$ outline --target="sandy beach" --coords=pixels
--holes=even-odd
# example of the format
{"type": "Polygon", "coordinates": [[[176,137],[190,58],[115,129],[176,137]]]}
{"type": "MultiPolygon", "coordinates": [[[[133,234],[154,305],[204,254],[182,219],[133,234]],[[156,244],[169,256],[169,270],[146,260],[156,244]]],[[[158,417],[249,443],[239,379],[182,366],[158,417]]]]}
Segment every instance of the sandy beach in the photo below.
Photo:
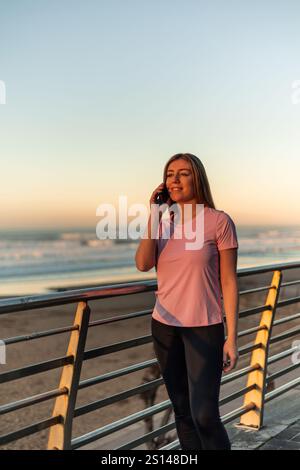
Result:
{"type": "MultiPolygon", "coordinates": [[[[5,338],[54,328],[72,325],[77,304],[71,304],[62,306],[3,315],[0,318],[1,337],[5,338]]],[[[7,346],[7,365],[1,365],[1,372],[62,356],[66,353],[69,333],[63,334],[7,346]]],[[[150,334],[151,314],[137,319],[132,319],[107,325],[97,326],[89,329],[86,350],[150,334]]],[[[144,408],[144,402],[140,396],[135,396],[74,419],[73,428],[73,438],[89,432],[144,408]]],[[[152,343],[90,360],[84,362],[80,380],[92,377],[155,357],[152,343]]],[[[7,403],[57,388],[59,383],[61,368],[1,385],[0,398],[1,404],[7,403]]],[[[90,302],[91,312],[91,321],[107,318],[117,314],[124,314],[153,307],[155,301],[154,292],[127,296],[90,302]]],[[[101,399],[141,384],[146,369],[126,376],[81,390],[77,397],[77,406],[101,399]]],[[[1,435],[51,416],[54,400],[52,400],[1,416],[1,435]]],[[[45,449],[47,445],[48,429],[2,447],[2,449],[45,449]]],[[[239,290],[269,284],[273,273],[239,278],[239,290]]],[[[265,304],[266,292],[240,296],[240,310],[265,304]]],[[[258,324],[261,314],[239,320],[239,331],[258,324]]],[[[281,289],[280,299],[300,295],[300,284],[281,289]]],[[[298,312],[299,303],[277,310],[276,318],[298,312]]],[[[300,279],[300,270],[293,269],[284,272],[282,281],[300,279]]],[[[274,328],[273,335],[300,325],[296,320],[274,328]]],[[[158,388],[156,404],[168,398],[164,386],[158,388]]],[[[240,357],[238,369],[249,364],[250,355],[240,357]]],[[[256,335],[239,338],[239,346],[250,343],[256,335]]],[[[227,395],[235,386],[229,384],[221,388],[221,396],[227,395]]],[[[242,399],[238,399],[228,406],[225,411],[233,409],[242,404],[242,399]]],[[[270,354],[283,349],[283,343],[270,346],[270,354]]],[[[286,350],[297,336],[286,341],[286,350]]]]}

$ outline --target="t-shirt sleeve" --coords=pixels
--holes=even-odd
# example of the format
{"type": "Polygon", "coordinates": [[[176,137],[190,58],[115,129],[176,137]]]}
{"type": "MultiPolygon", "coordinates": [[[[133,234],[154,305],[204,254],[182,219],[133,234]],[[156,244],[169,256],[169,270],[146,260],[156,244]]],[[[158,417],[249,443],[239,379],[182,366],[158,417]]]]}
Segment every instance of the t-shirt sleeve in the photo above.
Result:
{"type": "Polygon", "coordinates": [[[238,248],[238,242],[236,228],[234,223],[230,216],[222,210],[218,216],[217,220],[216,233],[216,242],[218,250],[233,248],[238,248]]]}

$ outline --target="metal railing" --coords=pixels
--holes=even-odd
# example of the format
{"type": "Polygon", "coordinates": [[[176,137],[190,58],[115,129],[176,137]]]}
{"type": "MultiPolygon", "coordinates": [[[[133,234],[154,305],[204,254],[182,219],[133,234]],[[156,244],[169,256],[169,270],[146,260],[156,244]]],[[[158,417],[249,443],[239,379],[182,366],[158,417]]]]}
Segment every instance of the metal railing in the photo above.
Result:
{"type": "MultiPolygon", "coordinates": [[[[0,300],[0,315],[67,304],[77,304],[73,325],[3,339],[6,346],[70,332],[66,355],[0,373],[0,383],[5,383],[55,369],[61,368],[60,381],[56,389],[0,406],[0,415],[27,408],[48,400],[55,399],[52,415],[30,425],[0,436],[0,445],[4,445],[49,428],[48,449],[76,449],[123,429],[135,423],[152,418],[160,412],[173,409],[169,400],[149,406],[142,410],[85,434],[72,439],[72,425],[75,418],[136,395],[155,390],[165,382],[160,377],[138,386],[76,408],[77,391],[82,389],[152,367],[157,367],[157,359],[151,359],[84,380],[80,380],[81,368],[84,361],[105,356],[118,351],[122,351],[152,342],[152,336],[148,335],[91,349],[85,349],[88,329],[134,318],[151,315],[153,308],[94,321],[90,321],[90,301],[153,291],[157,289],[156,279],[108,285],[97,288],[89,288],[44,295],[11,298],[0,300]]],[[[239,348],[239,357],[250,354],[250,365],[222,377],[222,386],[243,377],[247,379],[247,385],[220,399],[220,406],[231,402],[240,396],[244,398],[243,405],[222,416],[224,425],[240,417],[240,425],[258,429],[263,425],[264,405],[270,401],[300,384],[300,378],[296,378],[275,389],[268,392],[268,384],[299,367],[298,362],[267,376],[268,366],[288,357],[296,351],[296,347],[290,348],[272,356],[269,355],[269,346],[297,335],[300,331],[300,325],[289,331],[272,336],[272,327],[300,319],[300,312],[275,321],[276,309],[300,302],[300,296],[279,300],[280,288],[300,284],[300,279],[282,283],[282,272],[300,267],[300,262],[293,262],[250,268],[238,269],[238,278],[260,274],[269,273],[273,276],[270,285],[251,288],[238,293],[243,296],[258,292],[267,292],[265,304],[239,311],[239,318],[261,314],[256,326],[238,332],[238,337],[242,338],[252,334],[256,334],[254,341],[239,348]]],[[[175,420],[121,445],[118,449],[132,449],[175,429],[175,420]]],[[[178,439],[160,448],[163,450],[180,448],[178,439]]]]}

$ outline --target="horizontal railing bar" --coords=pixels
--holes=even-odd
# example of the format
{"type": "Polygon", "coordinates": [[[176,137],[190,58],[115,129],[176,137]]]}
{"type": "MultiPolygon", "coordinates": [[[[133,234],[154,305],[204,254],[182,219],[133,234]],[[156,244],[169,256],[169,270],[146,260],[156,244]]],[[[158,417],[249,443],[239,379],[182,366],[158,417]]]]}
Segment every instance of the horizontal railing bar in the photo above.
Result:
{"type": "Polygon", "coordinates": [[[257,343],[259,344],[248,346],[244,346],[238,349],[238,351],[240,355],[244,355],[252,351],[263,347],[263,344],[261,343],[257,343]]]}
{"type": "Polygon", "coordinates": [[[127,314],[122,315],[118,315],[118,316],[94,321],[89,323],[89,328],[92,327],[111,323],[130,319],[145,316],[151,313],[152,313],[153,309],[146,309],[148,310],[144,310],[127,314]]]}
{"type": "Polygon", "coordinates": [[[140,411],[114,422],[109,424],[76,438],[72,440],[72,449],[77,449],[75,448],[81,447],[112,433],[119,430],[129,426],[135,423],[167,409],[172,406],[170,399],[163,402],[152,406],[140,411]]]}
{"type": "Polygon", "coordinates": [[[152,335],[148,335],[146,336],[140,337],[129,340],[117,343],[112,344],[98,348],[96,348],[85,351],[83,360],[87,360],[92,359],[101,356],[128,349],[134,347],[146,344],[152,342],[152,335]]]}
{"type": "Polygon", "coordinates": [[[295,296],[297,297],[293,297],[279,301],[278,300],[276,309],[281,308],[290,305],[294,303],[296,303],[300,302],[300,296],[295,296]]]}
{"type": "Polygon", "coordinates": [[[256,389],[256,384],[252,384],[252,385],[243,388],[223,398],[219,401],[219,406],[221,406],[228,403],[237,398],[254,389],[256,389]]]}
{"type": "Polygon", "coordinates": [[[292,321],[298,318],[300,318],[300,313],[296,313],[298,314],[295,314],[285,317],[281,319],[279,319],[273,322],[273,326],[274,326],[285,323],[289,321],[292,321]]]}
{"type": "Polygon", "coordinates": [[[268,285],[266,286],[259,287],[243,290],[244,291],[239,291],[239,295],[244,295],[254,293],[260,292],[272,289],[276,289],[276,287],[274,286],[268,285]]]}
{"type": "Polygon", "coordinates": [[[74,414],[74,418],[88,413],[120,401],[152,389],[164,384],[163,378],[159,378],[141,385],[113,395],[100,400],[95,401],[86,405],[76,408],[74,414]]]}
{"type": "Polygon", "coordinates": [[[245,375],[252,371],[261,369],[261,366],[258,364],[256,364],[252,366],[248,366],[240,370],[234,372],[228,375],[223,376],[221,380],[221,384],[224,385],[245,375]]]}
{"type": "MultiPolygon", "coordinates": [[[[18,343],[25,341],[28,341],[62,333],[74,331],[79,329],[78,325],[73,326],[58,328],[39,332],[35,332],[30,334],[13,337],[8,338],[3,340],[6,345],[18,343]]],[[[116,322],[144,316],[148,314],[152,313],[152,309],[150,309],[141,311],[109,318],[95,321],[89,323],[89,328],[92,327],[104,324],[116,322]]]]}
{"type": "Polygon", "coordinates": [[[16,440],[17,440],[48,428],[54,425],[58,424],[62,422],[62,416],[58,415],[60,416],[55,416],[38,422],[31,425],[10,433],[0,436],[0,445],[4,445],[16,440]]]}
{"type": "Polygon", "coordinates": [[[290,355],[295,351],[299,350],[300,349],[296,346],[269,357],[268,362],[267,360],[268,364],[269,365],[282,359],[290,355]]]}
{"type": "Polygon", "coordinates": [[[43,402],[48,400],[68,393],[68,390],[65,386],[64,388],[51,391],[47,392],[37,395],[20,400],[4,405],[0,406],[0,415],[2,415],[23,408],[39,403],[43,402]]]}
{"type": "MultiPolygon", "coordinates": [[[[254,315],[254,314],[262,312],[266,310],[272,310],[272,306],[270,305],[263,305],[257,307],[246,309],[239,312],[239,318],[244,318],[250,315],[254,315]]],[[[277,308],[284,307],[297,302],[300,302],[300,295],[296,297],[290,298],[280,301],[277,302],[277,308]]]]}
{"type": "Polygon", "coordinates": [[[113,450],[129,450],[139,446],[140,445],[156,437],[166,433],[172,430],[176,427],[176,425],[175,421],[173,421],[161,427],[142,436],[119,447],[113,450]]]}
{"type": "Polygon", "coordinates": [[[298,280],[289,281],[281,283],[281,288],[284,287],[288,287],[294,285],[296,285],[300,283],[300,279],[298,280]]]}
{"type": "Polygon", "coordinates": [[[50,336],[63,333],[72,331],[79,330],[79,326],[75,324],[75,326],[64,327],[38,332],[34,332],[30,334],[7,338],[2,341],[7,345],[23,342],[50,336]]]}
{"type": "Polygon", "coordinates": [[[267,377],[266,381],[269,382],[278,378],[294,370],[300,366],[300,362],[291,365],[272,374],[267,377]]]}
{"type": "Polygon", "coordinates": [[[127,295],[146,292],[155,290],[157,287],[157,282],[154,278],[153,280],[137,281],[101,286],[94,288],[86,288],[63,292],[55,293],[22,297],[16,297],[0,300],[0,314],[12,313],[15,312],[42,308],[67,304],[83,301],[89,301],[127,295]]]}
{"type": "Polygon", "coordinates": [[[293,336],[299,333],[300,333],[300,327],[299,327],[292,330],[288,330],[288,331],[277,335],[271,338],[270,341],[271,344],[284,340],[293,336]]]}
{"type": "Polygon", "coordinates": [[[68,364],[72,364],[74,361],[74,356],[66,356],[55,359],[35,364],[18,369],[16,369],[6,372],[0,374],[0,383],[5,383],[14,380],[33,375],[38,373],[47,371],[61,367],[68,364]]]}
{"type": "MultiPolygon", "coordinates": [[[[96,300],[100,299],[150,291],[157,289],[157,281],[154,277],[153,279],[106,285],[97,287],[70,290],[48,294],[20,297],[14,297],[0,300],[0,314],[10,313],[66,304],[75,302],[96,300]]],[[[249,268],[241,268],[237,269],[237,276],[242,277],[270,272],[277,270],[295,269],[300,267],[300,262],[291,262],[287,263],[273,264],[249,268]]]]}
{"type": "Polygon", "coordinates": [[[268,265],[259,266],[247,268],[240,268],[238,269],[238,273],[239,277],[244,277],[250,275],[262,274],[264,273],[283,270],[299,268],[300,267],[300,263],[297,261],[293,262],[283,263],[276,263],[268,265]]]}
{"type": "Polygon", "coordinates": [[[262,330],[266,330],[268,329],[267,326],[260,326],[256,327],[253,327],[246,330],[241,331],[237,336],[240,338],[262,330]]]}
{"type": "Polygon", "coordinates": [[[300,384],[300,377],[297,378],[281,386],[270,392],[265,395],[265,402],[271,401],[272,399],[276,398],[281,395],[295,387],[300,384]]]}
{"type": "Polygon", "coordinates": [[[81,381],[78,388],[80,389],[84,388],[101,383],[105,381],[117,378],[130,373],[138,371],[151,366],[158,363],[157,359],[153,359],[140,363],[136,364],[120,369],[111,372],[105,373],[105,374],[81,381]]]}
{"type": "MultiPolygon", "coordinates": [[[[255,404],[253,403],[248,404],[250,405],[243,406],[237,409],[236,409],[229,413],[225,415],[221,418],[223,424],[226,424],[234,419],[251,410],[256,408],[255,404]]],[[[159,450],[171,450],[176,448],[180,448],[179,440],[178,439],[173,442],[168,444],[165,446],[160,448],[159,450]]]]}
{"type": "Polygon", "coordinates": [[[240,311],[239,314],[239,318],[244,318],[248,316],[256,314],[262,312],[266,310],[270,310],[272,309],[271,305],[261,305],[263,306],[254,307],[240,311]]]}

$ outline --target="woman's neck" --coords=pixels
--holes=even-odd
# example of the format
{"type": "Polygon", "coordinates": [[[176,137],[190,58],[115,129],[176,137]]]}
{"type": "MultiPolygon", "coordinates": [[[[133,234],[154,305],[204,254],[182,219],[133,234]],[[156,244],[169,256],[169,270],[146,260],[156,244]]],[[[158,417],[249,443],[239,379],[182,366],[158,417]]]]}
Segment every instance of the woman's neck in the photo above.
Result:
{"type": "MultiPolygon", "coordinates": [[[[180,222],[178,221],[179,224],[183,225],[184,223],[196,218],[197,213],[199,210],[197,207],[196,202],[186,202],[181,204],[177,204],[180,205],[180,216],[181,214],[180,222]]],[[[205,207],[206,207],[206,203],[202,203],[205,207]]]]}

